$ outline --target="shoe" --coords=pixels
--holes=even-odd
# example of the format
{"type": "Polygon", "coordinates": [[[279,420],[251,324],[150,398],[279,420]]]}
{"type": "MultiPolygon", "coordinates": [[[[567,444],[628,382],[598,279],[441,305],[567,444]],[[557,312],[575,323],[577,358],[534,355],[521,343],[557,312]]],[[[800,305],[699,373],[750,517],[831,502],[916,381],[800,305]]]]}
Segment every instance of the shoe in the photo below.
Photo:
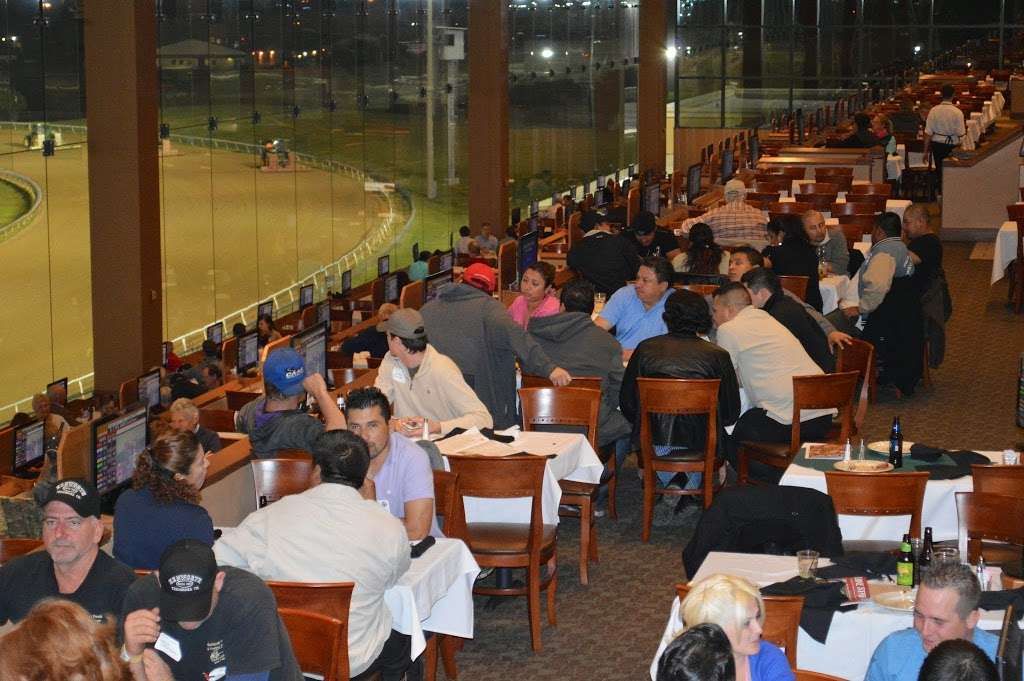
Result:
{"type": "Polygon", "coordinates": [[[475,581],[479,582],[484,580],[488,577],[494,572],[494,568],[490,567],[481,570],[477,576],[475,581]]]}
{"type": "Polygon", "coordinates": [[[593,508],[593,516],[596,518],[601,518],[606,517],[608,511],[604,508],[593,508]]]}

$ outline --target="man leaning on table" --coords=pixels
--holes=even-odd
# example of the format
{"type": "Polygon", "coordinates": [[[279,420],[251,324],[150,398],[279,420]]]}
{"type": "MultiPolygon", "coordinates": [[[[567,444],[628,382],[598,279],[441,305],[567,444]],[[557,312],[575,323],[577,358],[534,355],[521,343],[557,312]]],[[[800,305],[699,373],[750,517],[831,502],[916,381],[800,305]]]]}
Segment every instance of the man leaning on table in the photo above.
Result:
{"type": "Polygon", "coordinates": [[[864,681],[915,681],[927,654],[939,644],[947,640],[962,639],[971,641],[994,660],[998,641],[996,636],[978,628],[980,591],[977,579],[969,566],[957,563],[943,563],[924,570],[914,606],[913,627],[892,633],[880,642],[873,655],[864,681]]]}

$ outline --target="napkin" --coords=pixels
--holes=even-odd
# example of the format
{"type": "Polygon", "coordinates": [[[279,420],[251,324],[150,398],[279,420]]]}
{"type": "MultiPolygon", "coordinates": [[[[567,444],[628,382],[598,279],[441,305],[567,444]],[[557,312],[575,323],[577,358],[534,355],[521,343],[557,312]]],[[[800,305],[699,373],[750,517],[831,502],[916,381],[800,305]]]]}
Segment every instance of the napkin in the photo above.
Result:
{"type": "Polygon", "coordinates": [[[916,471],[929,473],[929,480],[950,480],[970,475],[970,468],[966,469],[955,465],[920,465],[915,467],[916,471]]]}
{"type": "MultiPolygon", "coordinates": [[[[494,430],[489,428],[478,429],[482,435],[488,439],[508,444],[515,441],[515,437],[508,435],[497,435],[494,430]]],[[[438,439],[438,441],[444,440],[466,432],[467,429],[456,427],[443,437],[438,439]]]]}
{"type": "Polygon", "coordinates": [[[831,558],[833,565],[818,568],[816,575],[827,579],[852,576],[865,576],[871,579],[881,579],[896,572],[896,557],[888,552],[850,551],[841,556],[831,558]]]}
{"type": "Polygon", "coordinates": [[[836,611],[846,611],[857,607],[853,605],[841,607],[846,600],[840,583],[794,577],[786,581],[771,584],[761,588],[761,594],[766,595],[799,596],[804,597],[804,605],[801,615],[800,627],[818,642],[824,644],[827,638],[833,616],[836,611]]]}
{"type": "Polygon", "coordinates": [[[909,450],[909,457],[911,458],[929,462],[937,462],[944,452],[944,450],[918,443],[914,443],[909,450]]]}

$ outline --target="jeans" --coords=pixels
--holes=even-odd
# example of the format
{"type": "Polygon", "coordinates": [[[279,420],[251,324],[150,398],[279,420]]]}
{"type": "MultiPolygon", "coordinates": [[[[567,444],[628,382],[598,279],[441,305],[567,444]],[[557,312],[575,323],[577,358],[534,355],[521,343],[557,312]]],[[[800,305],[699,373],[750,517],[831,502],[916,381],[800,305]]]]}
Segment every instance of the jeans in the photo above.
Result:
{"type": "Polygon", "coordinates": [[[357,676],[352,677],[352,681],[363,681],[379,671],[383,677],[384,681],[401,681],[410,665],[411,645],[411,637],[394,630],[393,629],[379,656],[373,661],[369,667],[357,676]]]}

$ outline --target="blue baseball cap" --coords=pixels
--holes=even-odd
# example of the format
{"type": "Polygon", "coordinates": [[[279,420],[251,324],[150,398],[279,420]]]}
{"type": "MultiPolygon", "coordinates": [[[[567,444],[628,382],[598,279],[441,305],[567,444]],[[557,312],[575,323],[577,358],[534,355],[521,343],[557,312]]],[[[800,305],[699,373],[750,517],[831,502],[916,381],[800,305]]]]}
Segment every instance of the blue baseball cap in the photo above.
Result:
{"type": "Polygon", "coordinates": [[[263,367],[263,378],[283,394],[287,396],[293,396],[302,393],[304,389],[302,384],[306,376],[303,358],[293,348],[279,348],[269,355],[263,367]]]}

